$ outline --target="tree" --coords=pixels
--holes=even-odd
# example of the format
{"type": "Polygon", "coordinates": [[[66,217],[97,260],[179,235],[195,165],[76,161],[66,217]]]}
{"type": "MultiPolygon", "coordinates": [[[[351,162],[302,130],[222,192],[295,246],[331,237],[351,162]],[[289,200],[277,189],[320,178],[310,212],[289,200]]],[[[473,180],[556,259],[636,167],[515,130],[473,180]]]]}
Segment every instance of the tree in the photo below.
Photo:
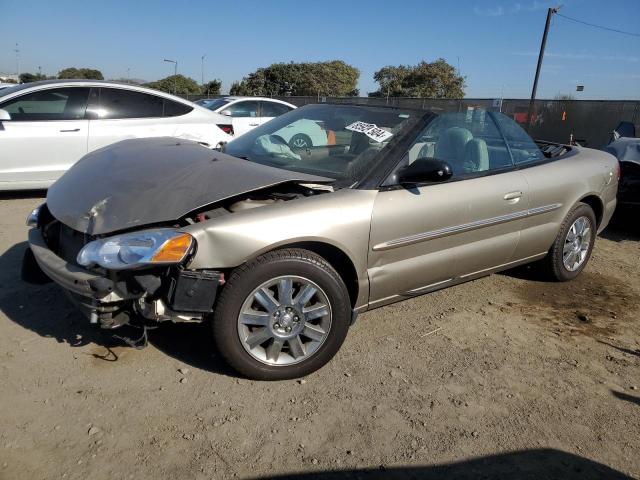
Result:
{"type": "Polygon", "coordinates": [[[217,79],[214,79],[203,85],[202,86],[202,93],[208,95],[214,95],[212,96],[220,95],[222,84],[221,80],[217,79]]]}
{"type": "Polygon", "coordinates": [[[201,87],[194,79],[178,74],[176,75],[172,75],[156,81],[147,83],[144,86],[165,92],[186,95],[196,95],[201,94],[201,87]]]}
{"type": "Polygon", "coordinates": [[[360,71],[340,60],[333,61],[308,63],[279,63],[258,69],[244,77],[242,81],[233,83],[230,91],[231,95],[282,95],[305,96],[319,95],[330,96],[345,96],[357,94],[357,83],[360,71]]]}
{"type": "Polygon", "coordinates": [[[371,96],[419,97],[428,98],[464,98],[465,77],[458,75],[454,67],[441,58],[431,63],[423,61],[414,66],[406,65],[384,67],[374,73],[374,79],[380,86],[379,90],[369,95],[371,96]]]}
{"type": "Polygon", "coordinates": [[[102,80],[104,79],[103,75],[100,70],[85,68],[80,68],[71,67],[61,70],[58,74],[58,79],[81,79],[102,80]]]}
{"type": "Polygon", "coordinates": [[[23,72],[25,73],[21,73],[19,79],[20,79],[20,83],[29,83],[37,81],[46,80],[50,78],[45,75],[38,73],[33,73],[23,72]]]}

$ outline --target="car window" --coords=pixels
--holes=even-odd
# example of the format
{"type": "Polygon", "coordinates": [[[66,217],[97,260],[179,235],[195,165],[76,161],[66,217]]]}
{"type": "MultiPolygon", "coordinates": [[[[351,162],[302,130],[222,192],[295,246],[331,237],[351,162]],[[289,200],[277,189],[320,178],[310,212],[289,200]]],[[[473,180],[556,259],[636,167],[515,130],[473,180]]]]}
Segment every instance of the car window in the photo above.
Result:
{"type": "Polygon", "coordinates": [[[69,87],[41,90],[23,95],[0,104],[0,108],[6,110],[11,116],[11,120],[20,121],[61,120],[75,120],[85,118],[89,88],[79,87],[69,87]]]}
{"type": "Polygon", "coordinates": [[[259,101],[242,101],[232,104],[223,110],[230,112],[230,116],[234,118],[251,117],[258,117],[258,109],[259,101]]]}
{"type": "Polygon", "coordinates": [[[162,97],[139,92],[113,88],[101,88],[99,95],[98,109],[90,109],[91,113],[101,119],[147,118],[154,117],[162,117],[164,100],[162,97]]]}
{"type": "Polygon", "coordinates": [[[264,101],[266,102],[262,102],[262,114],[261,112],[262,117],[276,117],[285,113],[286,113],[292,109],[286,105],[274,102],[270,102],[264,101]]]}
{"type": "Polygon", "coordinates": [[[543,160],[546,158],[542,152],[530,136],[526,133],[524,129],[513,120],[500,113],[492,113],[501,130],[511,150],[511,153],[516,164],[521,164],[543,160]]]}
{"type": "Polygon", "coordinates": [[[445,161],[450,164],[453,174],[452,179],[465,178],[510,167],[513,165],[508,149],[495,123],[486,110],[476,109],[470,109],[465,112],[445,113],[439,115],[418,135],[416,140],[409,149],[406,156],[406,162],[411,163],[424,158],[433,158],[445,161]]]}
{"type": "Polygon", "coordinates": [[[219,98],[221,99],[211,99],[205,100],[203,101],[206,102],[201,105],[210,110],[215,111],[224,106],[228,104],[231,100],[223,98],[219,98]]]}
{"type": "Polygon", "coordinates": [[[171,117],[184,115],[192,111],[193,107],[167,99],[164,99],[164,117],[171,117]]]}

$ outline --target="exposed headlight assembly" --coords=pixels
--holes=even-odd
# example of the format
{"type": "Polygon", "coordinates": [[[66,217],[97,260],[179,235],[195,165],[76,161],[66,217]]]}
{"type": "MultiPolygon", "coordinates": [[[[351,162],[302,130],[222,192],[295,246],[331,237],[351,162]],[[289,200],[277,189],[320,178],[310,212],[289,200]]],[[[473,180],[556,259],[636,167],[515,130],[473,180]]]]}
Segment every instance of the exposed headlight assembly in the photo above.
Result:
{"type": "Polygon", "coordinates": [[[96,240],[85,245],[78,254],[77,260],[79,264],[87,267],[97,265],[107,269],[115,270],[130,269],[146,266],[176,264],[182,262],[187,256],[196,242],[191,235],[171,229],[158,229],[129,233],[96,240]]]}

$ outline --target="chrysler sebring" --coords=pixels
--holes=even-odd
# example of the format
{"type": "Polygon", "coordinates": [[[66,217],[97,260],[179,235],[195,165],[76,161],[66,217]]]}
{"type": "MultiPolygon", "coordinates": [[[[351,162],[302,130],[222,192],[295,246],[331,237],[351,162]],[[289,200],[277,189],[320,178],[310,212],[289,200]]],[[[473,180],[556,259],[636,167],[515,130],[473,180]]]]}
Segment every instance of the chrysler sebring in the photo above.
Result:
{"type": "Polygon", "coordinates": [[[514,121],[501,114],[477,109],[438,115],[423,111],[378,107],[322,104],[295,109],[227,144],[223,151],[213,151],[191,141],[166,138],[128,140],[88,154],[63,175],[48,191],[46,203],[29,214],[29,248],[22,267],[26,278],[53,280],[66,290],[92,322],[106,329],[129,325],[144,330],[161,322],[210,322],[217,347],[227,362],[243,375],[258,379],[286,379],[308,374],[328,362],[339,349],[358,313],[534,261],[554,281],[568,281],[578,275],[588,262],[598,232],[607,225],[615,207],[619,172],[617,160],[608,153],[575,146],[535,143],[514,121]],[[321,125],[332,141],[320,146],[293,147],[276,132],[311,122],[321,125]]]}

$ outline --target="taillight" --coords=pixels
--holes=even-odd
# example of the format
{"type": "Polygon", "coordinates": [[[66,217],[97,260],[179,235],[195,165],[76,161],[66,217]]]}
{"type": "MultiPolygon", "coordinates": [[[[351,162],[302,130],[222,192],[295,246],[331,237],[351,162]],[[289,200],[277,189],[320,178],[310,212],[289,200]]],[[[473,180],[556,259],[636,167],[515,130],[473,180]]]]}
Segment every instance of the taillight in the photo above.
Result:
{"type": "Polygon", "coordinates": [[[217,124],[218,127],[226,133],[230,135],[234,135],[234,133],[233,126],[230,124],[217,124]]]}

